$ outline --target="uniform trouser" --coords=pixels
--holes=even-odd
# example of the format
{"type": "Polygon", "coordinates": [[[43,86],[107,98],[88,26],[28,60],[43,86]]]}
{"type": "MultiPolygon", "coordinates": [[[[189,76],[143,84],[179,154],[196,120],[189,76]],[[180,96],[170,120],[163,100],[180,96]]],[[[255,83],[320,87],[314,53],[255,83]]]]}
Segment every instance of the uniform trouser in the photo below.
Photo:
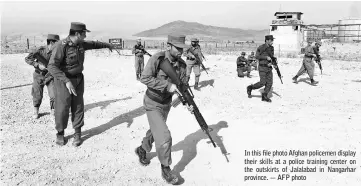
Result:
{"type": "Polygon", "coordinates": [[[258,89],[264,86],[265,86],[264,93],[267,94],[268,94],[271,89],[271,88],[273,84],[273,75],[272,70],[267,70],[269,71],[259,71],[260,81],[253,85],[252,88],[253,89],[258,89]]]}
{"type": "MultiPolygon", "coordinates": [[[[33,80],[32,89],[31,93],[33,98],[33,106],[36,107],[40,107],[41,103],[42,103],[44,86],[45,86],[45,77],[42,75],[35,72],[33,74],[33,80]]],[[[50,101],[50,108],[53,109],[54,109],[54,103],[55,99],[54,90],[54,80],[51,80],[46,84],[50,101]]]]}
{"type": "Polygon", "coordinates": [[[187,63],[186,71],[186,75],[189,82],[191,71],[192,73],[192,69],[193,69],[195,76],[195,82],[197,83],[199,82],[200,74],[201,76],[200,69],[200,64],[191,64],[187,63]]]}
{"type": "Polygon", "coordinates": [[[303,63],[300,69],[297,74],[297,76],[300,76],[307,71],[308,75],[309,75],[310,79],[313,79],[314,73],[314,69],[315,65],[313,61],[312,62],[312,58],[304,58],[303,61],[303,63]]]}
{"type": "Polygon", "coordinates": [[[155,146],[157,155],[159,160],[162,165],[167,166],[171,165],[172,162],[171,155],[172,140],[171,135],[166,123],[167,117],[171,107],[170,103],[168,104],[161,104],[156,102],[152,100],[145,94],[144,101],[144,105],[146,112],[150,128],[146,133],[146,135],[142,141],[142,148],[147,152],[151,152],[153,142],[155,142],[155,146]]]}
{"type": "Polygon", "coordinates": [[[256,67],[255,68],[257,71],[257,63],[258,62],[254,61],[250,63],[250,66],[256,67]]]}
{"type": "Polygon", "coordinates": [[[142,74],[144,67],[144,56],[135,56],[135,68],[137,76],[140,76],[142,74]]]}
{"type": "Polygon", "coordinates": [[[245,66],[247,67],[241,67],[237,68],[237,72],[239,77],[244,77],[245,76],[244,72],[247,72],[247,75],[250,75],[251,69],[251,67],[249,66],[245,66]]]}
{"type": "Polygon", "coordinates": [[[84,78],[83,74],[80,74],[75,77],[68,77],[75,89],[77,96],[70,94],[64,82],[57,79],[54,80],[55,90],[55,120],[56,130],[59,132],[64,131],[67,127],[69,115],[69,109],[71,109],[71,118],[72,124],[74,129],[80,129],[84,124],[84,102],[83,98],[84,90],[84,78]]]}

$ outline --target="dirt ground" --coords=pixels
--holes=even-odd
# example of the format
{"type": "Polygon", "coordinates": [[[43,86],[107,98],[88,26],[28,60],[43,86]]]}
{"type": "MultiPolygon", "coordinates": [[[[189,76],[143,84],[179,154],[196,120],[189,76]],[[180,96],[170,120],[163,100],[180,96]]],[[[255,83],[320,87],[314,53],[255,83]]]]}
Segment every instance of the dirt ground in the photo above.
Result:
{"type": "MultiPolygon", "coordinates": [[[[173,140],[172,155],[174,171],[180,176],[182,185],[349,185],[358,185],[361,181],[361,124],[361,62],[332,61],[328,60],[323,61],[324,70],[322,76],[316,64],[315,77],[320,83],[316,86],[311,86],[307,75],[301,76],[298,84],[292,83],[291,79],[301,66],[301,59],[279,59],[279,65],[283,76],[283,85],[274,70],[273,90],[270,95],[272,103],[262,102],[260,96],[262,89],[253,90],[251,100],[247,97],[246,86],[259,80],[258,71],[251,71],[252,78],[238,78],[236,74],[236,56],[206,56],[205,65],[208,69],[209,75],[203,72],[200,79],[201,91],[193,91],[198,106],[209,126],[215,129],[211,134],[218,147],[214,148],[207,137],[200,129],[193,115],[183,106],[172,108],[167,121],[173,140]],[[347,166],[357,168],[355,173],[345,173],[327,172],[327,167],[324,173],[296,173],[307,176],[307,181],[274,180],[270,177],[278,177],[281,172],[259,172],[245,173],[244,167],[285,167],[281,165],[245,165],[244,158],[259,159],[263,157],[245,157],[245,151],[258,150],[296,150],[313,151],[317,150],[330,151],[348,150],[357,151],[356,157],[313,157],[330,159],[355,159],[357,164],[347,166]],[[263,175],[268,177],[269,181],[244,181],[244,176],[254,176],[263,175]]],[[[147,118],[142,105],[146,86],[135,80],[134,56],[119,56],[115,51],[111,55],[87,53],[85,61],[85,124],[82,137],[85,141],[78,149],[71,145],[73,130],[70,122],[65,134],[69,141],[65,146],[60,147],[55,144],[55,128],[53,119],[49,113],[49,99],[45,89],[43,103],[40,109],[41,116],[38,120],[31,119],[32,107],[31,87],[33,68],[24,62],[25,54],[1,55],[1,185],[166,185],[161,176],[160,164],[153,149],[149,156],[151,163],[148,167],[141,167],[133,150],[139,145],[148,128],[147,118]]],[[[275,157],[271,160],[295,159],[296,157],[275,157]]],[[[336,167],[346,167],[346,165],[332,165],[336,167]]],[[[193,73],[190,82],[194,83],[193,73]]],[[[309,157],[297,157],[303,160],[309,157]]]]}

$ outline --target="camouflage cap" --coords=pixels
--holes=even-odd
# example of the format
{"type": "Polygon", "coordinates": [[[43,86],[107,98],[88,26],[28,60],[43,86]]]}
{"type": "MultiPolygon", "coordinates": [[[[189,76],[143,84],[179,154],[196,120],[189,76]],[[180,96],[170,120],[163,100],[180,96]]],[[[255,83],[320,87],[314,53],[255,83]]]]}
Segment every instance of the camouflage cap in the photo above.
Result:
{"type": "Polygon", "coordinates": [[[76,31],[83,31],[90,32],[90,31],[86,29],[86,25],[84,23],[76,22],[71,22],[71,28],[69,29],[76,31]]]}
{"type": "Polygon", "coordinates": [[[181,35],[168,35],[168,38],[167,43],[169,43],[175,46],[175,47],[182,48],[189,48],[190,46],[185,44],[185,37],[187,36],[181,35]]]}
{"type": "Polygon", "coordinates": [[[48,40],[53,40],[57,41],[61,39],[60,38],[59,35],[53,34],[48,34],[47,39],[48,40]]]}

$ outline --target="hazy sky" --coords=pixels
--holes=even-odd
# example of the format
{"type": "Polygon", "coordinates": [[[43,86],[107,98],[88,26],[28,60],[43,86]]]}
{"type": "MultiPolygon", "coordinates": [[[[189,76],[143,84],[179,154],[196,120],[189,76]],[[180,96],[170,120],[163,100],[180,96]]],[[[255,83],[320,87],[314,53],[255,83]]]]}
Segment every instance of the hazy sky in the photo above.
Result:
{"type": "Polygon", "coordinates": [[[337,23],[338,20],[349,16],[352,14],[361,16],[361,2],[343,1],[322,1],[318,2],[306,1],[299,2],[295,1],[288,2],[282,1],[234,2],[212,1],[208,2],[204,1],[183,1],[155,2],[151,1],[141,2],[132,2],[128,1],[110,2],[89,1],[71,2],[67,1],[59,2],[36,2],[28,1],[24,2],[1,2],[1,29],[2,35],[19,32],[27,33],[32,32],[42,32],[67,33],[71,23],[76,21],[85,23],[90,31],[97,31],[115,33],[121,37],[126,37],[145,30],[155,28],[172,21],[181,20],[215,26],[248,29],[267,29],[272,20],[276,11],[288,11],[292,11],[303,12],[303,19],[306,24],[328,24],[337,23]]]}

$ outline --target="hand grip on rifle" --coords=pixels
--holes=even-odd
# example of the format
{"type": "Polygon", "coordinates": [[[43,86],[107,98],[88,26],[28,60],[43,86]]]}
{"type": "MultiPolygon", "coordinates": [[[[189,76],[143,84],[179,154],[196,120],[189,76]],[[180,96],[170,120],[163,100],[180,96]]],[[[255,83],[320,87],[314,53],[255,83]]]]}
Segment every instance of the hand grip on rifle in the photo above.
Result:
{"type": "MultiPolygon", "coordinates": [[[[171,65],[168,59],[163,59],[165,60],[161,61],[159,66],[162,71],[171,79],[173,83],[177,85],[177,89],[179,90],[178,95],[179,101],[176,101],[178,105],[181,101],[185,106],[186,104],[190,107],[193,107],[193,113],[198,123],[201,128],[207,135],[211,141],[214,147],[216,148],[216,145],[213,140],[209,133],[212,129],[209,128],[207,124],[199,110],[193,99],[194,95],[192,93],[191,95],[191,90],[189,86],[181,81],[177,74],[175,70],[171,65]]],[[[175,105],[173,102],[171,104],[175,105]]]]}

